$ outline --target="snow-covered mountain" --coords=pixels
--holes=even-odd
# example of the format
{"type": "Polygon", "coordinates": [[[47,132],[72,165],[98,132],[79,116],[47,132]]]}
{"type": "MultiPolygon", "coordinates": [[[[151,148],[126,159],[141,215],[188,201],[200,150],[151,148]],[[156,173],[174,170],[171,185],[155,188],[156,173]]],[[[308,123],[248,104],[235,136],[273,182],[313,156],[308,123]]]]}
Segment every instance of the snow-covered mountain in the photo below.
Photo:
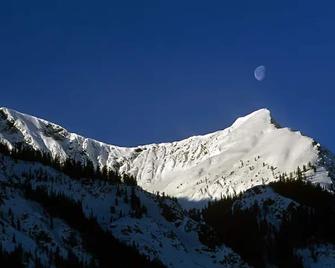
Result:
{"type": "Polygon", "coordinates": [[[278,179],[282,173],[293,174],[298,168],[303,169],[306,175],[311,181],[319,183],[328,188],[332,189],[334,172],[334,157],[311,138],[304,136],[299,132],[280,127],[272,118],[268,109],[262,109],[237,119],[229,128],[202,136],[194,136],[184,140],[168,143],[152,144],[129,148],[121,147],[107,144],[72,133],[57,125],[44,120],[5,108],[0,108],[0,142],[12,147],[20,143],[40,151],[48,152],[54,157],[58,157],[63,160],[69,158],[84,162],[89,159],[97,166],[102,166],[135,176],[140,186],[150,192],[163,192],[169,195],[179,198],[185,207],[198,206],[209,200],[244,191],[256,185],[265,184],[278,179]]]}
{"type": "Polygon", "coordinates": [[[287,128],[281,128],[272,118],[268,110],[262,109],[238,119],[229,128],[202,136],[196,136],[176,142],[145,145],[129,148],[107,144],[72,133],[53,123],[6,108],[0,108],[0,265],[15,267],[237,267],[268,267],[319,267],[325,264],[332,266],[334,262],[335,238],[332,227],[335,223],[334,204],[335,157],[329,151],[310,138],[287,128]],[[131,176],[123,176],[123,182],[118,174],[131,175],[137,179],[137,187],[131,176]],[[289,234],[293,238],[291,242],[282,238],[289,234]],[[202,207],[217,198],[201,211],[193,208],[202,207]]]}

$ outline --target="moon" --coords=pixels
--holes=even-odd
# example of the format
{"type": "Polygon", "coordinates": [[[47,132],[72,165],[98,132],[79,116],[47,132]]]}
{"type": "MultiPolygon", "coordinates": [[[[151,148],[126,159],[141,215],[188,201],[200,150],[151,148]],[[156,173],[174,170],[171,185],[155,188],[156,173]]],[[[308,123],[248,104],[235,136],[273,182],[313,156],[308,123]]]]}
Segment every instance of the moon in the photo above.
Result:
{"type": "Polygon", "coordinates": [[[256,68],[254,71],[254,75],[257,80],[260,81],[264,80],[266,75],[266,70],[265,66],[262,65],[257,67],[256,68]]]}

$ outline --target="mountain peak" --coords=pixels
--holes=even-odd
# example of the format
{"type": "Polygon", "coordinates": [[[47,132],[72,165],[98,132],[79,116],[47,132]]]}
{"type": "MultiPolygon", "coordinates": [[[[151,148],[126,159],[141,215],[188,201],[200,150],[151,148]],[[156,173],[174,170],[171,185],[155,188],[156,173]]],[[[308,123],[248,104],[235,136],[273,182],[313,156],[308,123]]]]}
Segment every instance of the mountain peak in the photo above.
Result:
{"type": "Polygon", "coordinates": [[[270,110],[267,108],[261,108],[259,109],[254,111],[247,115],[247,117],[263,116],[272,116],[269,114],[271,114],[270,110]]]}
{"type": "Polygon", "coordinates": [[[250,121],[259,123],[270,124],[272,121],[271,114],[270,110],[266,109],[267,108],[262,108],[242,117],[237,118],[233,124],[232,123],[232,128],[236,128],[239,127],[245,123],[250,121]]]}

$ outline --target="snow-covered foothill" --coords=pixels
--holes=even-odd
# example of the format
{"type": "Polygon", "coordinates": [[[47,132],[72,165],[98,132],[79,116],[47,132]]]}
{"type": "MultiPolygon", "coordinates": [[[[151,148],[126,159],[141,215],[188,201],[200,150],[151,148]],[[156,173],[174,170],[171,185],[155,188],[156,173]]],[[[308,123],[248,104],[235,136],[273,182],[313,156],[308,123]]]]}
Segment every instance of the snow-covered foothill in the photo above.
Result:
{"type": "Polygon", "coordinates": [[[142,254],[153,260],[159,260],[167,267],[175,268],[182,267],[247,267],[236,253],[224,245],[213,249],[201,243],[199,239],[199,223],[191,219],[175,200],[156,196],[145,191],[138,187],[119,184],[115,185],[99,180],[75,180],[54,169],[35,162],[15,161],[6,156],[0,156],[0,186],[2,199],[0,220],[3,230],[0,234],[0,241],[3,249],[9,252],[19,245],[26,251],[34,255],[36,251],[43,263],[48,264],[48,254],[57,250],[66,258],[69,249],[82,261],[89,263],[91,257],[81,245],[81,238],[79,233],[69,227],[60,219],[55,219],[50,224],[50,217],[43,208],[43,204],[29,200],[21,189],[26,189],[29,185],[34,189],[45,189],[48,194],[56,196],[62,195],[74,201],[80,201],[84,213],[88,218],[94,217],[103,229],[111,233],[120,241],[136,248],[142,254]],[[131,203],[132,193],[136,196],[146,211],[143,215],[135,216],[131,203]],[[163,204],[172,211],[173,217],[167,218],[162,211],[163,204]],[[75,245],[68,245],[72,241],[67,241],[68,235],[77,236],[75,245]]]}

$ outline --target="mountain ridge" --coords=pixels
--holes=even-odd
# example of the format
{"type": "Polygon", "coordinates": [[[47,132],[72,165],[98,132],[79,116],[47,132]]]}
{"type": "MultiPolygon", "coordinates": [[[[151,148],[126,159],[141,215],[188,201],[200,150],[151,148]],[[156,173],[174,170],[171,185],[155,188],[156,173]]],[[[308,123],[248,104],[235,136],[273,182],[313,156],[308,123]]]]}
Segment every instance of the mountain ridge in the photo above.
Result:
{"type": "MultiPolygon", "coordinates": [[[[281,173],[290,173],[309,164],[316,166],[316,172],[308,171],[310,179],[322,184],[326,187],[332,187],[333,182],[324,166],[320,164],[320,145],[311,138],[304,136],[298,131],[292,131],[287,128],[281,128],[273,119],[269,110],[264,108],[242,117],[237,118],[230,127],[209,134],[193,136],[186,139],[172,142],[156,143],[127,148],[108,144],[73,133],[58,125],[43,119],[28,115],[6,108],[0,108],[0,141],[11,147],[16,143],[24,143],[34,149],[50,153],[54,157],[64,159],[68,157],[84,163],[88,159],[92,161],[95,166],[106,166],[119,172],[136,176],[139,185],[150,192],[163,192],[176,197],[191,201],[197,201],[214,199],[244,191],[253,186],[275,181],[281,173]],[[248,176],[248,180],[243,179],[248,176]]],[[[334,165],[331,160],[330,166],[334,165]]]]}

